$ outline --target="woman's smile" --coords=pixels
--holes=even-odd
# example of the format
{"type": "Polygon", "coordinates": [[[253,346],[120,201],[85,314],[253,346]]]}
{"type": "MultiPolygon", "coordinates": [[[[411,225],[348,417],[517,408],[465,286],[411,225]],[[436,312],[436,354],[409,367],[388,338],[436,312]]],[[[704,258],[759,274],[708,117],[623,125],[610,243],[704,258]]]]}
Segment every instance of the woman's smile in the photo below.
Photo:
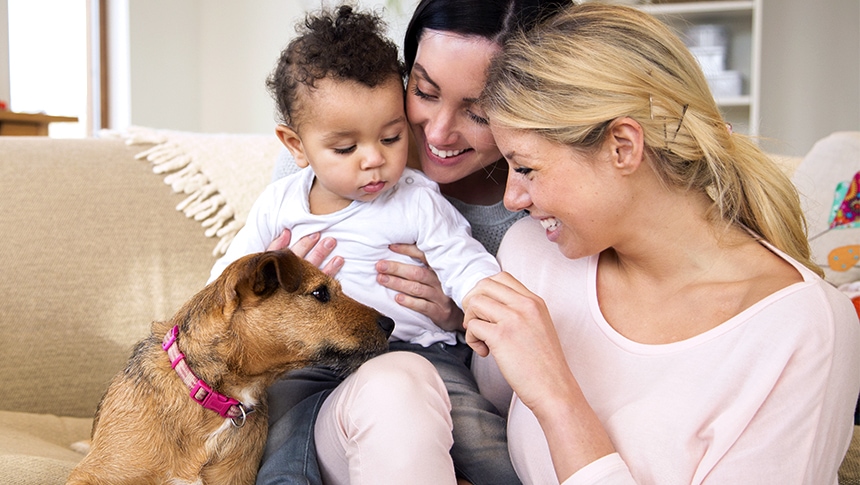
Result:
{"type": "Polygon", "coordinates": [[[441,150],[434,146],[428,143],[427,145],[430,152],[438,158],[445,159],[459,155],[467,151],[467,149],[453,150],[441,150]]]}
{"type": "Polygon", "coordinates": [[[558,238],[562,224],[559,220],[553,217],[548,217],[546,218],[540,219],[540,222],[546,231],[547,239],[554,243],[558,238]]]}

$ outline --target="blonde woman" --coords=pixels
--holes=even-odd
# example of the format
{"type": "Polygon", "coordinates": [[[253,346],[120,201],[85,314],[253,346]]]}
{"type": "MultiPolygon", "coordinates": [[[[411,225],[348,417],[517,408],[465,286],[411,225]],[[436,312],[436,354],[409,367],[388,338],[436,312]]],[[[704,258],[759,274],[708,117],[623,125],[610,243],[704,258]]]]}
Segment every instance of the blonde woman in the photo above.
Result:
{"type": "MultiPolygon", "coordinates": [[[[631,8],[588,3],[574,7],[507,45],[492,65],[482,105],[499,148],[511,167],[504,200],[509,210],[528,210],[531,218],[518,221],[507,234],[498,255],[505,272],[482,281],[465,300],[467,339],[480,355],[490,354],[515,395],[509,411],[509,445],[515,469],[524,483],[606,484],[769,483],[836,484],[838,467],[851,439],[853,412],[860,388],[860,325],[848,299],[819,278],[820,270],[811,262],[798,197],[791,183],[753,143],[725,125],[697,63],[680,40],[653,17],[631,8]]],[[[504,380],[481,381],[483,391],[498,391],[504,380]]]]}

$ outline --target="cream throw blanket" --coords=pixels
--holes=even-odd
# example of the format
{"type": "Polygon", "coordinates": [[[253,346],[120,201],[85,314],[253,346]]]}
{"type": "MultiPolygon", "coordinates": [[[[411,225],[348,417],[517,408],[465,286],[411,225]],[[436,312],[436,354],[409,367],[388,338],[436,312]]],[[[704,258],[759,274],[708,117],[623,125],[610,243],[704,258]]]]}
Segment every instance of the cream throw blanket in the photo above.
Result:
{"type": "Polygon", "coordinates": [[[189,195],[176,207],[188,217],[201,222],[207,237],[221,238],[213,251],[213,255],[218,256],[224,253],[235,235],[244,224],[252,205],[271,179],[276,158],[283,146],[274,135],[238,134],[206,134],[132,127],[123,133],[107,132],[102,136],[119,136],[129,145],[154,145],[136,155],[136,159],[145,159],[153,164],[153,172],[164,176],[164,180],[175,192],[189,195]]]}

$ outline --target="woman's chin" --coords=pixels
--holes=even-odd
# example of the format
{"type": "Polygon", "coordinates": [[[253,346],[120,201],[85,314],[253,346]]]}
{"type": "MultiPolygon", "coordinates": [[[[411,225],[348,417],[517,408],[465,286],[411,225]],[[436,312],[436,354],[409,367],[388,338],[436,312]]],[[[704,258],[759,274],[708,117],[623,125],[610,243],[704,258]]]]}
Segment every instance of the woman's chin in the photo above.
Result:
{"type": "Polygon", "coordinates": [[[461,180],[464,176],[469,174],[464,174],[456,162],[451,163],[446,160],[442,161],[434,157],[421,157],[421,171],[429,178],[435,182],[442,185],[449,184],[461,180]]]}

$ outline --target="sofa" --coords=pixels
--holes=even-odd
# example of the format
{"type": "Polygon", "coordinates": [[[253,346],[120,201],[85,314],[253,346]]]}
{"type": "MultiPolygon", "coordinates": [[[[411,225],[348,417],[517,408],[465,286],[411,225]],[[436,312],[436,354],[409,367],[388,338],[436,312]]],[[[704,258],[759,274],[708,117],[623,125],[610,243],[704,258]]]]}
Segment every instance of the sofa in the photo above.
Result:
{"type": "MultiPolygon", "coordinates": [[[[0,306],[0,484],[60,484],[82,456],[72,444],[88,439],[96,406],[111,377],[123,368],[134,343],[148,334],[151,322],[168,318],[185,300],[205,285],[212,264],[241,225],[257,193],[269,182],[279,146],[273,135],[208,135],[141,129],[120,133],[102,133],[98,138],[70,140],[35,137],[0,137],[0,306]]],[[[842,160],[837,179],[849,179],[860,167],[860,133],[840,133],[819,142],[847,147],[839,150],[816,146],[804,160],[783,160],[787,170],[799,177],[798,186],[810,191],[823,183],[816,151],[824,151],[825,158],[842,160]]],[[[860,483],[860,442],[855,439],[840,472],[840,483],[860,483]]],[[[822,247],[860,239],[852,227],[829,231],[815,241],[822,247]]],[[[851,271],[830,271],[829,277],[851,279],[851,271]]],[[[819,200],[828,201],[833,195],[825,194],[819,200]]]]}

